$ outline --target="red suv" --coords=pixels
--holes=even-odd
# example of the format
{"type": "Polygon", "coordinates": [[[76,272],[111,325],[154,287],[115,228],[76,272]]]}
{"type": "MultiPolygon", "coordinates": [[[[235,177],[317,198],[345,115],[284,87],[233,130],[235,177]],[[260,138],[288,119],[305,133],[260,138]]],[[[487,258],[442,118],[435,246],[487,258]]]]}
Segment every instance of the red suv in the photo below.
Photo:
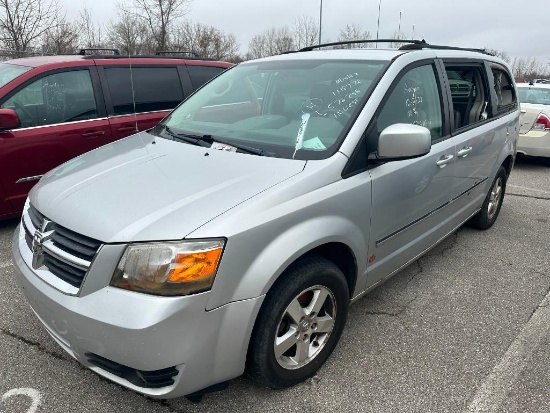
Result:
{"type": "Polygon", "coordinates": [[[113,141],[154,126],[176,106],[196,89],[231,65],[225,62],[211,61],[186,57],[152,56],[88,55],[84,49],[80,55],[32,57],[12,60],[0,63],[0,220],[17,216],[21,213],[28,192],[41,176],[54,167],[81,154],[113,141]]]}

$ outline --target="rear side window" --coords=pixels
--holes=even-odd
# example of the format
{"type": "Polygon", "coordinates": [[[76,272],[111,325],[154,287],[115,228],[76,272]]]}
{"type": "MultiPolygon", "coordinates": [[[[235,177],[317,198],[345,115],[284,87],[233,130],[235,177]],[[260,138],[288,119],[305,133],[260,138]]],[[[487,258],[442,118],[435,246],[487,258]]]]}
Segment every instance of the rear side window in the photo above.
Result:
{"type": "Polygon", "coordinates": [[[195,90],[199,88],[204,84],[225,70],[225,68],[216,67],[212,66],[193,66],[189,65],[191,66],[187,66],[193,88],[195,90]]]}
{"type": "Polygon", "coordinates": [[[445,68],[448,79],[452,100],[452,110],[454,121],[455,129],[466,127],[488,119],[489,115],[489,95],[485,80],[485,71],[481,65],[465,65],[445,64],[445,68]]]}
{"type": "Polygon", "coordinates": [[[139,113],[166,110],[170,110],[177,106],[184,98],[179,75],[176,67],[133,67],[130,71],[130,67],[106,67],[105,73],[113,107],[111,115],[124,115],[134,113],[134,99],[135,101],[135,111],[139,113]]]}
{"type": "Polygon", "coordinates": [[[493,68],[492,70],[494,81],[493,85],[496,95],[497,100],[496,103],[497,112],[502,113],[515,108],[517,104],[517,99],[511,78],[506,71],[498,68],[493,68]]]}

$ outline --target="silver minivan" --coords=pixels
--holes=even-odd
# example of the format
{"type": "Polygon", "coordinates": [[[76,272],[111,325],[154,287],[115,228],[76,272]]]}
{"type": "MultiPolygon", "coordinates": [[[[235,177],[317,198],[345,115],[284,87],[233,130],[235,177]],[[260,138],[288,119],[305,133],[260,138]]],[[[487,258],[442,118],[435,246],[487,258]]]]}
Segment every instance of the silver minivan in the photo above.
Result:
{"type": "Polygon", "coordinates": [[[130,389],[159,399],[185,395],[195,400],[208,391],[217,390],[245,371],[263,385],[276,389],[291,386],[315,374],[335,348],[345,325],[349,304],[395,274],[465,223],[481,229],[491,228],[500,212],[508,176],[515,161],[519,113],[514,81],[505,62],[482,51],[430,45],[413,41],[397,49],[311,49],[242,63],[226,71],[187,99],[156,127],[75,158],[46,174],[31,191],[11,248],[21,287],[36,315],[59,345],[86,367],[130,389]]]}

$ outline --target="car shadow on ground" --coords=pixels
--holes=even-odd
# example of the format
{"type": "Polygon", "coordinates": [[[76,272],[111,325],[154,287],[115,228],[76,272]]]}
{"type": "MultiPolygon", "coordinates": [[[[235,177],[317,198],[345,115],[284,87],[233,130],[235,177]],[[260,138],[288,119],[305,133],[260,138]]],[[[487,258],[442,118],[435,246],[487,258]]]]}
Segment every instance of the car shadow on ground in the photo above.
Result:
{"type": "Polygon", "coordinates": [[[550,158],[542,157],[531,157],[517,154],[515,163],[515,167],[519,167],[522,169],[529,169],[543,167],[550,167],[550,158]]]}
{"type": "Polygon", "coordinates": [[[0,233],[8,232],[11,231],[15,230],[15,229],[19,222],[19,218],[15,218],[15,219],[6,220],[4,221],[0,221],[0,233]]]}

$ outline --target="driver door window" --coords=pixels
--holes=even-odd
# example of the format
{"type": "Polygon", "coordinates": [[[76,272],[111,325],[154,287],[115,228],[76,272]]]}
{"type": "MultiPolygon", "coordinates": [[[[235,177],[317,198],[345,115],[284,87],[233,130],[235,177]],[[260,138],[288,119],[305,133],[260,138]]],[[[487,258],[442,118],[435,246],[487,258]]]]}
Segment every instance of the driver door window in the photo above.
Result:
{"type": "Polygon", "coordinates": [[[366,142],[367,146],[367,152],[369,156],[377,150],[378,138],[383,130],[389,126],[400,123],[423,126],[430,130],[432,142],[440,140],[443,136],[443,115],[442,102],[434,65],[424,65],[410,70],[404,74],[394,87],[385,101],[376,120],[376,124],[371,128],[366,142]]]}
{"type": "Polygon", "coordinates": [[[379,133],[388,126],[398,123],[413,124],[423,126],[430,130],[432,141],[442,137],[442,106],[437,82],[433,66],[427,65],[412,69],[403,76],[396,86],[387,100],[378,118],[377,128],[379,133]]]}
{"type": "Polygon", "coordinates": [[[77,70],[47,75],[24,87],[9,98],[2,104],[2,108],[9,108],[15,110],[20,119],[22,128],[40,126],[91,119],[97,118],[97,108],[90,74],[88,70],[77,70]]]}

